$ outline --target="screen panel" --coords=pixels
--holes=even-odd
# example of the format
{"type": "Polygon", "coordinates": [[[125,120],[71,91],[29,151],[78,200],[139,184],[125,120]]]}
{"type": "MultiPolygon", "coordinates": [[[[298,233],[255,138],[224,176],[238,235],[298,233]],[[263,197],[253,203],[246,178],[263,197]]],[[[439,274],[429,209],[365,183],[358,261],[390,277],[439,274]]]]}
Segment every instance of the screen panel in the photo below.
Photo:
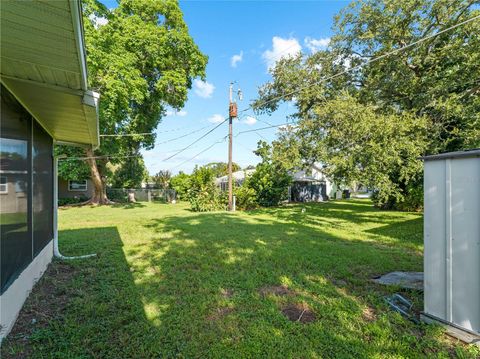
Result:
{"type": "Polygon", "coordinates": [[[2,91],[0,151],[0,175],[1,179],[0,204],[0,244],[1,250],[0,281],[2,293],[32,260],[32,238],[30,214],[30,198],[31,158],[31,144],[30,140],[31,132],[31,121],[28,115],[12,99],[7,96],[6,91],[2,91]]]}
{"type": "Polygon", "coordinates": [[[32,211],[33,242],[34,257],[53,239],[53,163],[52,150],[53,142],[50,136],[34,121],[33,126],[32,154],[33,160],[33,182],[32,211]]]}

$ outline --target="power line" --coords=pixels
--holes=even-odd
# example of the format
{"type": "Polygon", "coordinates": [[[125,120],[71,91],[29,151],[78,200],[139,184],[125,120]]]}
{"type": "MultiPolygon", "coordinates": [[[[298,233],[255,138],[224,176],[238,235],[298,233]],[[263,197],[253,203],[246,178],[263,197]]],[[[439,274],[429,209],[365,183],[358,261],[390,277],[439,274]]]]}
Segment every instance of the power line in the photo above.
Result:
{"type": "Polygon", "coordinates": [[[59,158],[59,161],[81,160],[96,159],[103,159],[122,158],[130,158],[143,156],[141,154],[137,154],[135,155],[115,156],[108,155],[104,155],[85,157],[75,157],[59,158]]]}
{"type": "Polygon", "coordinates": [[[204,134],[188,145],[172,155],[168,157],[161,161],[166,161],[174,157],[183,152],[187,149],[194,145],[194,144],[198,142],[209,134],[211,133],[227,121],[230,120],[227,118],[218,124],[213,128],[204,134]]]}
{"type": "MultiPolygon", "coordinates": [[[[118,134],[102,134],[98,136],[100,137],[125,137],[142,136],[146,136],[159,134],[173,132],[185,129],[185,127],[181,127],[175,129],[157,132],[155,133],[140,133],[118,134]]],[[[185,134],[165,141],[156,143],[154,144],[162,144],[170,142],[186,137],[190,135],[201,131],[211,126],[209,125],[194,130],[185,134]]]]}
{"type": "Polygon", "coordinates": [[[192,131],[183,135],[170,139],[160,142],[156,142],[155,145],[159,145],[172,142],[189,136],[193,134],[197,133],[207,128],[211,127],[211,125],[209,125],[192,131]]]}
{"type": "MultiPolygon", "coordinates": [[[[261,102],[258,106],[262,106],[271,102],[284,98],[284,97],[293,95],[303,90],[319,84],[326,81],[330,80],[355,70],[359,69],[364,66],[370,63],[378,61],[384,58],[398,53],[425,41],[440,35],[463,25],[470,22],[480,18],[480,14],[474,17],[461,22],[445,29],[441,30],[436,33],[429,35],[404,46],[386,53],[374,58],[370,59],[363,63],[350,68],[325,78],[320,79],[320,80],[309,85],[303,86],[296,90],[286,94],[275,97],[265,101],[261,102]]],[[[238,112],[245,112],[254,108],[251,105],[246,108],[238,112]]]]}
{"type": "Polygon", "coordinates": [[[181,166],[186,163],[190,162],[191,161],[205,152],[209,150],[216,145],[222,142],[224,142],[228,135],[221,138],[221,139],[215,142],[209,146],[192,157],[186,160],[181,163],[170,168],[169,171],[171,171],[181,166]]]}
{"type": "Polygon", "coordinates": [[[140,136],[144,136],[155,135],[155,133],[132,133],[128,134],[100,134],[99,137],[127,137],[140,136]]]}
{"type": "Polygon", "coordinates": [[[241,131],[236,133],[234,136],[234,137],[238,137],[240,134],[254,132],[268,129],[272,128],[276,128],[284,126],[295,125],[298,123],[296,122],[289,122],[280,124],[277,125],[273,125],[265,127],[254,129],[241,131]]]}

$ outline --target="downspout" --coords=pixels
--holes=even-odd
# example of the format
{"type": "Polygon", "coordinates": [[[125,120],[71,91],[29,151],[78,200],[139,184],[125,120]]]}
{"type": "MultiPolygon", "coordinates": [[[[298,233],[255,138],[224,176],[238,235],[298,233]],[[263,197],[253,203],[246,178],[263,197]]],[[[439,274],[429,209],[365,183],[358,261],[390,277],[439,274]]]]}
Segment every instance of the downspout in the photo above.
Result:
{"type": "Polygon", "coordinates": [[[58,159],[66,156],[65,155],[55,156],[54,154],[54,169],[53,173],[54,177],[53,202],[54,200],[53,206],[54,210],[53,211],[53,221],[54,239],[53,237],[54,245],[54,256],[59,259],[65,260],[80,259],[92,257],[96,256],[96,253],[92,254],[85,255],[79,256],[64,256],[60,253],[59,249],[58,238],[58,159]]]}

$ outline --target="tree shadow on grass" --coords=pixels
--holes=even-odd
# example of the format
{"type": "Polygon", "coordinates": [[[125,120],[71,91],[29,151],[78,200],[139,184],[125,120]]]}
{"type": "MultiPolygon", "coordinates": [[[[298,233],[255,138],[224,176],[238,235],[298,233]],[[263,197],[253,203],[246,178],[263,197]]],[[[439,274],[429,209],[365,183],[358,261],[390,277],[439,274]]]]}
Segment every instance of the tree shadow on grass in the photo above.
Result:
{"type": "Polygon", "coordinates": [[[389,312],[383,303],[383,296],[389,290],[372,285],[369,280],[372,273],[397,269],[414,270],[421,266],[421,259],[393,248],[385,246],[373,247],[367,243],[349,241],[299,224],[270,221],[245,215],[232,215],[224,213],[202,213],[181,218],[169,217],[152,221],[147,227],[164,236],[162,240],[156,240],[135,249],[136,272],[158,271],[158,275],[147,276],[136,285],[150,312],[152,321],[164,334],[161,356],[168,357],[180,354],[187,357],[369,357],[388,354],[410,356],[417,346],[417,353],[422,354],[422,343],[410,338],[422,335],[423,327],[414,325],[389,312]],[[289,321],[280,311],[288,304],[305,304],[315,313],[316,321],[306,324],[289,321]],[[291,295],[261,295],[263,287],[287,285],[291,295]],[[366,318],[365,312],[380,312],[366,318]]]}
{"type": "Polygon", "coordinates": [[[307,223],[312,222],[316,223],[320,220],[327,223],[334,224],[344,221],[357,224],[362,224],[367,222],[378,223],[389,223],[395,220],[398,216],[398,212],[392,211],[383,211],[373,206],[371,200],[353,199],[348,200],[341,200],[318,203],[290,204],[283,207],[269,208],[260,209],[248,212],[250,215],[267,214],[272,215],[283,220],[307,223]],[[298,208],[298,211],[291,211],[284,209],[298,208]]]}
{"type": "MultiPolygon", "coordinates": [[[[379,287],[368,280],[373,273],[397,269],[417,270],[422,259],[401,249],[348,240],[306,225],[244,214],[212,213],[195,214],[186,212],[181,216],[169,216],[152,220],[141,229],[149,233],[148,238],[123,238],[129,243],[124,247],[116,226],[61,231],[60,237],[66,256],[97,252],[97,258],[68,262],[76,274],[64,282],[56,283],[53,297],[64,296],[69,300],[58,315],[48,319],[45,326],[34,331],[29,337],[27,346],[34,357],[83,358],[153,358],[324,357],[366,358],[376,356],[416,357],[448,349],[431,334],[424,334],[424,328],[408,322],[386,309],[382,297],[389,290],[379,287]],[[313,312],[316,320],[307,324],[288,320],[281,311],[286,305],[298,305],[313,312]],[[277,294],[265,289],[282,285],[288,288],[287,294],[277,294]]],[[[22,344],[18,342],[8,342],[1,352],[6,356],[22,344]]]]}
{"type": "Polygon", "coordinates": [[[397,241],[408,242],[418,246],[423,246],[423,218],[420,214],[417,218],[410,219],[404,221],[387,224],[383,226],[370,229],[366,231],[366,232],[391,238],[397,241]]]}
{"type": "Polygon", "coordinates": [[[115,208],[132,209],[137,208],[141,208],[146,207],[146,205],[140,202],[128,203],[124,203],[118,202],[109,206],[115,208]]]}
{"type": "Polygon", "coordinates": [[[143,338],[148,336],[152,326],[145,316],[141,299],[136,289],[130,268],[123,254],[121,238],[116,227],[100,227],[72,230],[63,230],[59,232],[61,248],[66,248],[64,255],[77,255],[96,252],[97,256],[92,258],[66,261],[55,260],[50,264],[46,273],[35,286],[26,302],[12,331],[2,345],[1,358],[123,358],[146,357],[152,354],[142,350],[143,338]]]}

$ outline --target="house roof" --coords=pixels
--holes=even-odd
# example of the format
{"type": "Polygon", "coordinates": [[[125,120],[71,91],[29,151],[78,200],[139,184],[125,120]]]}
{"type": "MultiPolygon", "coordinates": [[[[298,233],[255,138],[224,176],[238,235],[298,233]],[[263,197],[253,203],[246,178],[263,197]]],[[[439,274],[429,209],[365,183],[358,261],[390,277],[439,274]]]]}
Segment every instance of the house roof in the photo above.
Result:
{"type": "Polygon", "coordinates": [[[97,109],[99,94],[88,90],[87,72],[83,33],[82,14],[80,0],[45,0],[41,1],[2,1],[1,22],[1,52],[0,65],[1,82],[31,114],[57,142],[98,146],[99,141],[97,109]]]}
{"type": "Polygon", "coordinates": [[[294,182],[320,182],[325,180],[325,179],[322,173],[315,168],[317,170],[314,174],[310,175],[307,175],[307,172],[303,170],[298,171],[294,173],[293,173],[292,177],[294,182]]]}
{"type": "MultiPolygon", "coordinates": [[[[234,181],[238,181],[246,179],[245,178],[245,176],[248,176],[255,172],[255,169],[249,169],[245,170],[240,170],[232,173],[232,177],[234,181]]],[[[216,179],[215,182],[217,184],[225,182],[228,182],[228,176],[226,175],[227,176],[223,176],[216,179]]]]}

